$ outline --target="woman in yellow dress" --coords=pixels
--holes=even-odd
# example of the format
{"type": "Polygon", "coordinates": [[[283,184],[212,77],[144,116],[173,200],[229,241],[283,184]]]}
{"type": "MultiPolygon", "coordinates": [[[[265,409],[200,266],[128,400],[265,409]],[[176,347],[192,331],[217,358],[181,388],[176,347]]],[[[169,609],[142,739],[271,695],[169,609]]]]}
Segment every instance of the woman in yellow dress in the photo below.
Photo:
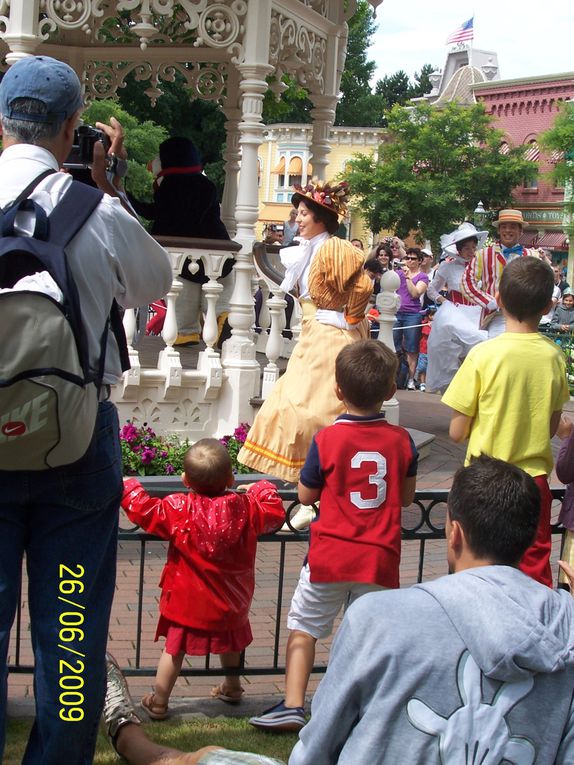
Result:
{"type": "Polygon", "coordinates": [[[255,471],[275,476],[288,482],[296,483],[313,436],[318,430],[332,423],[345,409],[336,396],[334,373],[336,356],[345,345],[368,337],[368,324],[364,317],[373,284],[364,271],[364,254],[347,241],[333,236],[339,226],[339,216],[345,214],[348,189],[346,182],[335,185],[314,181],[303,188],[298,185],[291,201],[297,212],[297,222],[299,226],[298,245],[282,249],[280,256],[287,273],[281,285],[282,292],[296,291],[301,305],[303,317],[300,337],[293,351],[284,374],[277,382],[256,417],[237,459],[255,471]]]}

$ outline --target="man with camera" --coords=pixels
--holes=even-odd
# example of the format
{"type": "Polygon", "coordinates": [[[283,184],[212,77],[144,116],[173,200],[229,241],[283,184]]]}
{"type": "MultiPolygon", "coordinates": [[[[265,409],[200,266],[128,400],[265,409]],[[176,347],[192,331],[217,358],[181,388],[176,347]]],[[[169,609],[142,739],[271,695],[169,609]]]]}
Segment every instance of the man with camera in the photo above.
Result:
{"type": "MultiPolygon", "coordinates": [[[[88,219],[65,248],[68,267],[76,286],[87,349],[87,364],[99,382],[96,424],[85,455],[71,464],[32,471],[26,463],[13,470],[0,469],[0,664],[3,673],[0,688],[0,760],[3,748],[7,693],[6,670],[10,631],[17,607],[23,557],[26,553],[31,636],[35,659],[34,687],[37,713],[23,763],[85,765],[92,762],[98,723],[105,692],[105,650],[115,579],[118,512],[122,483],[117,411],[109,400],[110,386],[122,376],[118,343],[112,331],[104,341],[113,300],[126,308],[146,304],[167,293],[173,278],[167,254],[120,205],[118,191],[106,175],[106,152],[100,140],[93,147],[92,179],[104,193],[88,219]]],[[[39,207],[51,216],[72,182],[71,174],[59,172],[69,155],[83,103],[80,81],[70,66],[51,58],[28,56],[9,67],[0,84],[0,113],[3,147],[0,159],[0,206],[4,212],[18,197],[32,200],[18,207],[11,236],[29,237],[35,234],[39,207]]],[[[101,127],[111,140],[110,152],[125,159],[119,122],[101,127]]],[[[7,437],[17,430],[0,411],[3,436],[7,437]]],[[[4,263],[0,261],[0,276],[4,275],[4,263]]],[[[5,378],[5,357],[0,376],[5,378]]],[[[3,321],[0,301],[0,329],[3,321]]]]}

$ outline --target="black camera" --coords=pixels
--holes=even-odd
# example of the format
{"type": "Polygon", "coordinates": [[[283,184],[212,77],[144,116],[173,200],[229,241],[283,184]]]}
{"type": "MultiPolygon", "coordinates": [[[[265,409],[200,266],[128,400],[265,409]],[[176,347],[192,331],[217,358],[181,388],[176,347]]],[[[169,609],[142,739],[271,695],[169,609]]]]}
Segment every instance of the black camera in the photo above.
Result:
{"type": "Polygon", "coordinates": [[[89,125],[81,125],[75,130],[72,148],[64,164],[64,168],[75,170],[90,169],[93,162],[93,151],[95,143],[98,141],[102,142],[106,155],[108,154],[110,147],[110,141],[107,135],[103,131],[89,125]]]}

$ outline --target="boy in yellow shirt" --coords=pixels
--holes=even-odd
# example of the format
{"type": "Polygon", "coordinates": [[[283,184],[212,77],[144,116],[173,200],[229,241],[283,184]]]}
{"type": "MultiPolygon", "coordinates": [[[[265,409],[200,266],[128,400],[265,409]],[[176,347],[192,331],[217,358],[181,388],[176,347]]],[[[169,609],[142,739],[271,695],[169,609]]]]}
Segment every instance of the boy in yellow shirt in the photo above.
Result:
{"type": "Polygon", "coordinates": [[[469,439],[465,465],[481,454],[486,454],[520,467],[535,479],[541,495],[541,516],[536,540],[523,556],[520,569],[542,583],[552,586],[550,563],[551,542],[550,527],[551,494],[548,485],[548,476],[553,468],[550,440],[557,430],[563,404],[569,398],[564,357],[556,345],[538,333],[540,317],[551,309],[554,282],[552,269],[542,260],[528,256],[515,259],[506,265],[501,278],[497,300],[506,320],[506,332],[476,346],[471,350],[441,400],[454,410],[448,432],[455,442],[469,439]]]}

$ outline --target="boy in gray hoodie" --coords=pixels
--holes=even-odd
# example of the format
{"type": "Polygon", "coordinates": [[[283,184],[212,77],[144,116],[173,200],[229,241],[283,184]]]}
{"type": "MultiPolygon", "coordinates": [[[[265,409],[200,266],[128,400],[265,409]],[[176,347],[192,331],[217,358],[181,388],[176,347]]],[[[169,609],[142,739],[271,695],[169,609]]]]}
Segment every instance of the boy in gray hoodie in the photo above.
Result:
{"type": "Polygon", "coordinates": [[[411,588],[364,595],[349,609],[335,639],[327,672],[313,699],[311,717],[289,759],[289,765],[382,765],[401,763],[412,765],[502,765],[544,765],[574,763],[574,601],[567,593],[546,588],[518,570],[518,563],[535,536],[539,514],[539,493],[533,479],[517,467],[483,455],[456,474],[449,497],[446,525],[447,558],[452,575],[411,588]]]}

